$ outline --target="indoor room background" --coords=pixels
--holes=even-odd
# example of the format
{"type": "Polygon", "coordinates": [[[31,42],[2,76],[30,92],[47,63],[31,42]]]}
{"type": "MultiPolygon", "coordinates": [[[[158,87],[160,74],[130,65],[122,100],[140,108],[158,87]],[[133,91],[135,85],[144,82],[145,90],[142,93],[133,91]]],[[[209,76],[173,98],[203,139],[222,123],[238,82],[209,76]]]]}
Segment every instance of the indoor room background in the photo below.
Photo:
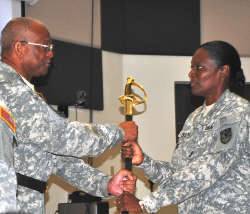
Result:
{"type": "MultiPolygon", "coordinates": [[[[139,127],[138,141],[145,153],[157,160],[170,161],[175,148],[176,140],[176,126],[175,81],[189,81],[188,74],[190,70],[191,57],[197,47],[202,43],[213,40],[224,40],[232,44],[239,51],[242,61],[242,67],[245,73],[246,81],[250,83],[250,0],[167,0],[73,0],[30,0],[26,2],[18,0],[0,0],[1,28],[12,18],[23,15],[41,20],[47,27],[51,34],[52,39],[65,42],[86,48],[95,49],[98,53],[98,63],[102,66],[95,68],[100,72],[101,82],[91,80],[89,90],[101,93],[91,97],[90,102],[100,101],[102,107],[92,108],[68,106],[68,119],[72,121],[77,120],[81,122],[106,123],[118,124],[125,120],[124,113],[124,106],[120,103],[119,98],[124,92],[127,77],[133,77],[136,83],[142,84],[149,97],[145,103],[134,107],[134,114],[133,119],[139,127]]],[[[69,194],[77,189],[53,175],[49,180],[50,186],[49,191],[46,195],[46,213],[53,214],[58,208],[58,203],[67,203],[69,194]]],[[[120,157],[120,145],[111,150],[106,150],[101,156],[90,158],[84,160],[93,166],[108,174],[116,173],[119,169],[124,167],[120,157]]],[[[136,195],[139,199],[150,193],[150,184],[141,171],[133,167],[133,173],[138,176],[136,195]]],[[[160,209],[157,214],[177,213],[177,207],[174,205],[160,209]]],[[[118,214],[113,198],[108,200],[111,214],[118,214]]],[[[133,89],[141,100],[145,96],[139,89],[133,89]]],[[[73,84],[74,78],[69,76],[67,84],[73,84]]],[[[95,63],[91,63],[87,69],[92,69],[95,63]]],[[[90,60],[94,60],[96,55],[91,55],[90,60]]],[[[75,64],[70,59],[66,64],[75,64]]],[[[72,75],[78,75],[72,71],[72,75]]],[[[71,55],[69,50],[66,54],[71,55]]],[[[83,63],[87,59],[82,59],[83,63]]],[[[58,105],[53,105],[56,109],[58,105]]],[[[154,189],[158,187],[154,185],[154,189]]]]}

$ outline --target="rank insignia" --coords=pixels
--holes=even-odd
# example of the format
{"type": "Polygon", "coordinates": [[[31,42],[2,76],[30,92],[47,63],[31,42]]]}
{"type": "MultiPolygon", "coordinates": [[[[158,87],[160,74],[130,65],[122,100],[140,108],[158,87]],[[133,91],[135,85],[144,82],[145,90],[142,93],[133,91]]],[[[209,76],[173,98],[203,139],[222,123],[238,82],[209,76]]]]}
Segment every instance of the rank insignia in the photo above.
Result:
{"type": "Polygon", "coordinates": [[[14,132],[16,132],[16,128],[15,121],[11,114],[2,106],[0,106],[0,118],[5,121],[14,132]]]}
{"type": "Polygon", "coordinates": [[[220,139],[223,144],[225,144],[229,142],[232,136],[231,128],[228,128],[220,132],[220,139]]]}

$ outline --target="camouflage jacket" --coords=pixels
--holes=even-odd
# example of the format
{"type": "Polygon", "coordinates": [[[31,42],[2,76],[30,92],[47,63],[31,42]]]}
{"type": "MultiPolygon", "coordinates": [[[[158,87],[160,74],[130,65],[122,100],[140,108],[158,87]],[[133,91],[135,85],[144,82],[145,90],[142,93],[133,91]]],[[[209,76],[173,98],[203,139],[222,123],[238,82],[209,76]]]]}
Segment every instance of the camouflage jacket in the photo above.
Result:
{"type": "MultiPolygon", "coordinates": [[[[25,175],[43,181],[47,181],[51,174],[54,173],[76,187],[90,194],[102,197],[108,197],[107,190],[107,182],[111,177],[98,170],[91,167],[83,162],[79,157],[96,156],[100,155],[103,151],[110,147],[112,148],[122,141],[125,132],[119,127],[115,125],[101,124],[85,124],[77,122],[70,122],[58,114],[37,94],[30,89],[23,81],[19,74],[10,66],[0,61],[0,94],[5,101],[9,110],[16,121],[16,128],[17,146],[15,149],[15,171],[25,175]]],[[[40,214],[44,213],[44,195],[38,192],[18,185],[18,199],[21,211],[24,213],[40,214]]]]}
{"type": "Polygon", "coordinates": [[[142,199],[148,213],[155,212],[160,209],[160,207],[172,204],[178,204],[179,213],[200,214],[245,214],[250,213],[250,146],[249,138],[250,112],[250,106],[249,102],[227,90],[221,96],[206,116],[203,115],[205,111],[205,104],[197,109],[188,117],[180,134],[178,143],[172,159],[171,163],[153,160],[149,157],[145,156],[144,162],[138,167],[145,171],[147,177],[154,183],[159,185],[155,191],[142,199]]]}
{"type": "Polygon", "coordinates": [[[4,102],[0,96],[0,213],[18,213],[19,209],[16,196],[17,192],[17,185],[16,176],[13,165],[14,159],[14,150],[13,145],[14,147],[15,129],[15,121],[9,113],[7,108],[4,102]]]}

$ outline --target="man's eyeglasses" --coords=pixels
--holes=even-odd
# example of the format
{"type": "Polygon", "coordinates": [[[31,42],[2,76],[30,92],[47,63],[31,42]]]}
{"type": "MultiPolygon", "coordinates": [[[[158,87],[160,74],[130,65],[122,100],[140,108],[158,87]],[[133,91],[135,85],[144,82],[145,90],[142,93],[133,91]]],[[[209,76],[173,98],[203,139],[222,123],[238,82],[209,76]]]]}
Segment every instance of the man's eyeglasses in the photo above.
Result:
{"type": "Polygon", "coordinates": [[[19,42],[23,42],[28,44],[40,46],[45,47],[46,52],[49,52],[53,50],[53,44],[47,45],[39,44],[25,41],[21,41],[19,42]]]}

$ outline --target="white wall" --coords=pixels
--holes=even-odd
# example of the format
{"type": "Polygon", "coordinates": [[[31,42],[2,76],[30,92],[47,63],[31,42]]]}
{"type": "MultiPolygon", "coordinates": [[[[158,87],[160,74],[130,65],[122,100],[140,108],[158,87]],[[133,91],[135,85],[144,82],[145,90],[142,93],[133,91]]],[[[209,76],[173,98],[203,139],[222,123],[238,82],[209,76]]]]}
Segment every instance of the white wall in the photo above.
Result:
{"type": "Polygon", "coordinates": [[[33,17],[42,21],[46,25],[50,32],[53,38],[72,42],[89,46],[91,45],[91,38],[92,34],[91,30],[92,20],[92,14],[93,16],[93,47],[101,47],[101,39],[100,4],[100,0],[93,0],[94,9],[92,12],[92,0],[52,0],[39,0],[37,3],[31,6],[27,5],[26,9],[27,13],[26,16],[33,17]]]}
{"type": "MultiPolygon", "coordinates": [[[[17,0],[0,0],[0,18],[1,16],[0,23],[0,33],[8,21],[12,19],[13,18],[22,16],[21,15],[21,1],[17,0]]],[[[1,45],[0,47],[0,52],[1,50],[1,45]]]]}
{"type": "Polygon", "coordinates": [[[200,0],[201,4],[201,43],[214,40],[223,40],[228,42],[237,48],[238,52],[242,55],[250,57],[250,45],[249,41],[250,33],[250,28],[248,27],[250,23],[250,12],[249,14],[250,6],[250,0],[200,0]]]}

